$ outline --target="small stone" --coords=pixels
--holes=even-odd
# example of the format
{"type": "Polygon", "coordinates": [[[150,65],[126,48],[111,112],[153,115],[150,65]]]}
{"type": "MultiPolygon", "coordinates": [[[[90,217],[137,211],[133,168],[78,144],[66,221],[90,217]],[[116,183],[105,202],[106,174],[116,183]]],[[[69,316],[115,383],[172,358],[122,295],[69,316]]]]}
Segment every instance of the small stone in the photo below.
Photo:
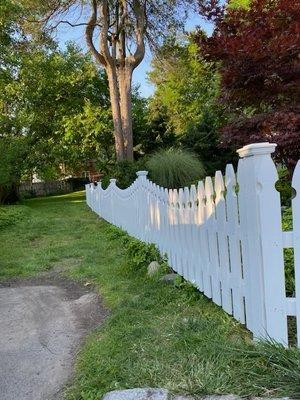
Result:
{"type": "Polygon", "coordinates": [[[160,278],[162,279],[159,279],[163,282],[168,283],[173,283],[178,276],[178,274],[174,273],[169,273],[171,274],[167,274],[160,278]]]}
{"type": "Polygon", "coordinates": [[[149,276],[151,276],[158,272],[160,268],[160,264],[156,261],[152,261],[148,266],[147,272],[149,276]]]}
{"type": "Polygon", "coordinates": [[[118,390],[107,393],[102,399],[103,400],[169,400],[169,392],[163,389],[139,388],[135,389],[123,390],[118,390]]]}
{"type": "Polygon", "coordinates": [[[241,400],[241,398],[240,397],[235,395],[230,394],[228,395],[214,395],[206,396],[201,399],[205,400],[241,400]]]}
{"type": "Polygon", "coordinates": [[[254,397],[250,399],[253,400],[290,400],[290,398],[289,397],[279,398],[271,398],[267,397],[269,398],[263,397],[264,398],[260,397],[254,397]]]}

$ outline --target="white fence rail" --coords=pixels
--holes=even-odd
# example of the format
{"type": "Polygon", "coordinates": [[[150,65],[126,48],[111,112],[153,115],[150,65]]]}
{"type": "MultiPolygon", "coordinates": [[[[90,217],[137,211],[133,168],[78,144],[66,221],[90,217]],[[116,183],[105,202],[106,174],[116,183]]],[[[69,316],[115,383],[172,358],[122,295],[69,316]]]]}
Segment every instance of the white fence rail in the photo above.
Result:
{"type": "Polygon", "coordinates": [[[298,195],[292,200],[293,220],[293,231],[282,232],[280,195],[275,188],[275,184],[278,179],[277,171],[271,157],[277,145],[266,143],[247,145],[238,151],[240,158],[236,175],[232,165],[227,165],[225,179],[218,170],[213,181],[210,177],[189,188],[169,190],[160,187],[148,180],[146,171],[140,171],[136,180],[131,186],[124,190],[117,188],[115,179],[111,179],[109,187],[104,191],[100,185],[90,184],[86,186],[87,203],[92,210],[109,222],[125,230],[131,235],[143,241],[156,244],[162,254],[167,254],[169,262],[173,269],[189,281],[193,283],[208,297],[252,331],[255,338],[271,338],[285,345],[288,345],[288,316],[296,317],[297,324],[297,340],[300,347],[300,161],[295,169],[292,184],[298,195]],[[283,250],[286,248],[294,248],[295,284],[296,297],[286,297],[283,250]]]}

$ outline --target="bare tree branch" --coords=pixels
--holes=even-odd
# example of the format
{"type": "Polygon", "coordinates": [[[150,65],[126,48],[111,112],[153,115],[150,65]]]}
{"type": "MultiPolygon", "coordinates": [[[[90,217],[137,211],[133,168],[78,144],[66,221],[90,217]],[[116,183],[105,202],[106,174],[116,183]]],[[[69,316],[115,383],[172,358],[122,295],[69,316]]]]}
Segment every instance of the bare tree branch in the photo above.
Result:
{"type": "MultiPolygon", "coordinates": [[[[88,23],[72,23],[69,21],[65,20],[61,20],[59,21],[54,25],[51,27],[55,29],[56,28],[61,24],[66,24],[72,27],[87,26],[88,26],[88,23]]],[[[101,25],[96,23],[95,26],[96,28],[96,26],[101,27],[101,25]]]]}
{"type": "Polygon", "coordinates": [[[50,10],[44,17],[45,18],[40,19],[38,22],[46,24],[57,14],[60,14],[65,12],[69,10],[69,8],[77,1],[75,0],[70,0],[65,3],[60,0],[58,0],[52,6],[50,10]]]}

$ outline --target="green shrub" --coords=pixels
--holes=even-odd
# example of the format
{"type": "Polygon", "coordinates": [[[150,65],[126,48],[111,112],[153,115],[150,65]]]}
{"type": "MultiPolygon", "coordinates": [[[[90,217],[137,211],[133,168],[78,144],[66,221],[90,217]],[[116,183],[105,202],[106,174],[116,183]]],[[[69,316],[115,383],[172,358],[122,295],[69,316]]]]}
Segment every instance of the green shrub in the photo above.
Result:
{"type": "Polygon", "coordinates": [[[149,172],[149,178],[158,185],[168,188],[178,188],[190,185],[205,176],[205,171],[203,166],[195,154],[187,151],[176,149],[169,149],[167,150],[162,150],[152,155],[146,163],[146,168],[149,172]]]}
{"type": "Polygon", "coordinates": [[[162,262],[161,257],[159,252],[154,244],[148,244],[132,238],[128,239],[126,250],[126,256],[128,263],[128,265],[132,271],[145,270],[149,264],[153,261],[162,262]]]}
{"type": "Polygon", "coordinates": [[[102,185],[105,189],[109,185],[111,177],[117,179],[117,183],[118,187],[124,189],[131,185],[137,177],[136,172],[144,168],[143,164],[141,160],[137,161],[124,161],[112,164],[113,165],[106,165],[101,168],[104,172],[103,178],[101,179],[102,185]]]}
{"type": "Polygon", "coordinates": [[[19,138],[0,138],[0,152],[1,156],[0,159],[0,204],[11,204],[16,203],[19,199],[18,186],[22,173],[24,170],[26,155],[27,155],[28,145],[24,136],[19,138]]]}
{"type": "Polygon", "coordinates": [[[232,163],[236,166],[238,159],[236,149],[220,147],[220,128],[224,123],[226,119],[225,112],[221,109],[217,110],[214,106],[213,108],[204,112],[201,118],[196,121],[191,121],[187,124],[186,129],[179,138],[180,144],[183,148],[194,152],[203,163],[207,175],[214,175],[216,170],[220,170],[224,171],[227,163],[232,163]]]}
{"type": "Polygon", "coordinates": [[[126,232],[112,225],[108,225],[107,234],[110,239],[117,240],[121,241],[125,254],[126,260],[126,269],[128,272],[132,272],[136,273],[140,271],[145,272],[147,267],[152,261],[156,261],[163,267],[162,270],[168,270],[166,258],[162,257],[159,252],[156,246],[152,244],[145,243],[128,235],[126,232]]]}

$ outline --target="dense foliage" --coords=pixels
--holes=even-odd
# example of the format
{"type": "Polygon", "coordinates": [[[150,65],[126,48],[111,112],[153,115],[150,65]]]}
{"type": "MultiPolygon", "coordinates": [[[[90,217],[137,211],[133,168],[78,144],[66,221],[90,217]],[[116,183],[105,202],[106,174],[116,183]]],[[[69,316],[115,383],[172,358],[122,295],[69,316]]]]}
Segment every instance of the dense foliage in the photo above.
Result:
{"type": "Polygon", "coordinates": [[[157,53],[152,63],[152,70],[150,74],[150,80],[155,86],[155,93],[150,102],[150,109],[159,110],[164,117],[167,131],[175,133],[177,145],[195,153],[203,163],[208,174],[213,174],[216,169],[223,169],[224,165],[231,159],[232,152],[219,148],[219,129],[227,118],[223,105],[217,102],[219,94],[220,77],[215,63],[205,61],[199,54],[193,39],[195,35],[189,35],[179,40],[175,38],[170,38],[157,53]]]}
{"type": "Polygon", "coordinates": [[[174,131],[168,127],[168,120],[163,108],[158,103],[153,104],[152,99],[143,98],[136,92],[134,92],[133,99],[133,110],[132,108],[133,120],[134,146],[135,157],[138,161],[142,157],[159,149],[172,147],[177,141],[174,131]]]}
{"type": "Polygon", "coordinates": [[[23,22],[28,16],[20,3],[6,0],[0,4],[0,142],[1,153],[5,155],[0,161],[0,203],[15,201],[17,197],[17,187],[20,180],[36,176],[44,180],[59,178],[64,174],[69,174],[76,170],[84,169],[85,161],[91,158],[110,157],[113,144],[111,136],[111,117],[108,102],[108,94],[106,77],[102,70],[97,69],[89,56],[83,54],[78,48],[71,44],[64,50],[59,50],[54,42],[47,37],[27,36],[23,22]]]}
{"type": "Polygon", "coordinates": [[[173,128],[177,135],[183,135],[189,128],[189,126],[197,124],[202,118],[204,113],[214,107],[214,100],[218,94],[219,84],[219,76],[212,63],[205,62],[198,56],[197,47],[188,37],[181,43],[177,40],[172,38],[160,48],[152,62],[152,70],[149,75],[151,82],[155,84],[156,90],[152,103],[164,108],[169,121],[170,128],[173,128]]]}
{"type": "Polygon", "coordinates": [[[278,143],[277,160],[283,163],[291,170],[300,156],[300,125],[299,106],[300,90],[299,79],[300,65],[299,60],[300,38],[300,5],[299,0],[254,0],[245,3],[243,7],[223,7],[221,1],[205,1],[199,0],[200,10],[207,18],[215,20],[215,29],[212,36],[198,35],[198,42],[201,54],[208,60],[221,63],[220,71],[221,77],[221,99],[227,105],[227,109],[234,113],[234,118],[223,129],[223,142],[225,146],[239,146],[249,142],[272,141],[278,143]]]}
{"type": "Polygon", "coordinates": [[[3,137],[0,140],[0,155],[1,153],[0,162],[0,203],[13,203],[18,200],[17,187],[20,180],[22,171],[25,169],[25,162],[24,160],[27,154],[30,150],[27,142],[25,138],[21,137],[17,138],[3,137]]]}
{"type": "Polygon", "coordinates": [[[147,268],[150,263],[154,261],[158,262],[161,267],[157,273],[157,274],[170,271],[170,267],[168,267],[167,261],[165,257],[162,257],[159,251],[156,246],[152,243],[148,243],[142,242],[136,238],[130,237],[128,235],[125,231],[112,225],[107,230],[107,235],[109,239],[113,241],[117,241],[121,244],[125,257],[127,265],[127,269],[129,273],[139,274],[141,271],[144,275],[147,271],[147,268]]]}
{"type": "MultiPolygon", "coordinates": [[[[112,145],[110,126],[111,117],[107,103],[106,80],[104,74],[97,70],[89,58],[74,47],[70,46],[64,52],[57,50],[39,49],[18,53],[16,57],[18,63],[13,74],[8,79],[0,79],[0,101],[1,105],[0,114],[0,145],[6,155],[6,161],[2,160],[0,166],[1,184],[17,182],[22,178],[31,177],[34,173],[44,180],[61,177],[61,169],[63,165],[66,174],[83,165],[88,158],[97,158],[101,153],[105,155],[112,145]],[[19,156],[23,162],[17,162],[19,156]]],[[[0,72],[0,76],[5,75],[5,70],[0,72]]]]}
{"type": "MultiPolygon", "coordinates": [[[[17,118],[21,118],[20,125],[27,130],[31,143],[31,147],[34,153],[34,166],[43,168],[44,158],[50,157],[45,163],[46,167],[54,164],[58,169],[58,163],[65,162],[71,166],[73,162],[81,163],[91,155],[96,153],[99,141],[97,135],[103,134],[103,125],[107,125],[107,117],[105,113],[107,109],[107,87],[104,75],[95,68],[89,57],[82,55],[79,50],[70,46],[65,52],[55,51],[49,54],[42,52],[31,54],[29,59],[23,60],[19,73],[18,81],[14,83],[14,97],[20,106],[17,118]],[[75,124],[79,120],[84,120],[85,130],[75,124]],[[94,118],[89,119],[91,108],[97,108],[98,113],[93,113],[94,118]],[[92,143],[86,135],[87,130],[93,137],[92,143]],[[96,125],[97,118],[100,125],[103,120],[101,127],[96,125]],[[41,157],[37,163],[37,153],[41,157]],[[36,77],[32,81],[32,76],[36,77]]],[[[20,121],[16,120],[14,125],[20,121]]]]}

